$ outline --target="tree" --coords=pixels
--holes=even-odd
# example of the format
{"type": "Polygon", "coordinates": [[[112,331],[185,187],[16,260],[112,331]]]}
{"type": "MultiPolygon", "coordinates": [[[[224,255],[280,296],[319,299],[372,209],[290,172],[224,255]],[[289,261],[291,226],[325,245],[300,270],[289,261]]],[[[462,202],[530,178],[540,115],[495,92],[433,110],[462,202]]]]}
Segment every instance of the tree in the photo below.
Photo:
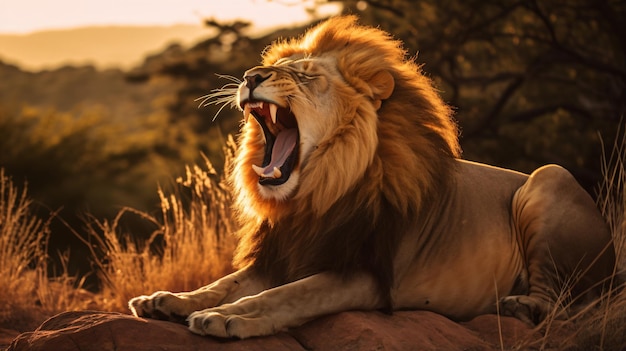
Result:
{"type": "Polygon", "coordinates": [[[543,163],[556,162],[568,167],[589,190],[598,182],[601,148],[597,132],[610,147],[615,139],[615,131],[626,111],[626,23],[621,19],[626,18],[626,2],[610,0],[560,0],[550,1],[524,0],[472,0],[468,1],[434,0],[349,0],[343,1],[345,13],[358,13],[364,23],[380,26],[402,40],[411,56],[419,51],[418,61],[424,63],[423,70],[434,79],[445,97],[456,110],[456,116],[462,129],[461,139],[466,157],[529,172],[543,163]]]}

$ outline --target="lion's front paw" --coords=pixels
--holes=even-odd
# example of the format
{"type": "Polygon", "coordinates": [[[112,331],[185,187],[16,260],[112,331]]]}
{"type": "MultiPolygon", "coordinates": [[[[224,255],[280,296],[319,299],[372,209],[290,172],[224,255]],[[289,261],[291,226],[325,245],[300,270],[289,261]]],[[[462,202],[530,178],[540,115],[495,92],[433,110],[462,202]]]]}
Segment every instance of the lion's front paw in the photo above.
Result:
{"type": "Polygon", "coordinates": [[[191,312],[186,307],[184,299],[171,292],[163,291],[158,291],[149,296],[144,295],[133,298],[129,301],[129,307],[133,315],[139,317],[143,317],[163,320],[167,320],[185,324],[186,318],[191,312]]]}
{"type": "Polygon", "coordinates": [[[237,338],[242,339],[256,336],[273,335],[276,331],[271,321],[266,318],[260,317],[246,317],[239,315],[228,315],[226,311],[217,312],[216,309],[206,309],[208,310],[198,311],[191,314],[188,319],[189,327],[192,332],[202,335],[208,335],[225,338],[237,338]]]}

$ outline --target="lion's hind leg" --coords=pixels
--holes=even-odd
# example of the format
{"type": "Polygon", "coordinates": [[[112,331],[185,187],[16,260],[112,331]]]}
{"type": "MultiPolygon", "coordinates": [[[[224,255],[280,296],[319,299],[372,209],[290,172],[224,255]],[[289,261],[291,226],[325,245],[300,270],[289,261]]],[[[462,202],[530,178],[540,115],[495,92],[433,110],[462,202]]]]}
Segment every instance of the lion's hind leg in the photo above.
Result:
{"type": "Polygon", "coordinates": [[[570,173],[559,166],[549,165],[536,170],[516,193],[512,202],[512,212],[520,249],[525,259],[527,278],[527,294],[504,297],[500,302],[501,312],[505,315],[511,315],[530,323],[537,324],[549,316],[558,319],[566,318],[568,314],[566,308],[570,301],[576,302],[579,296],[592,292],[599,295],[602,289],[602,282],[611,275],[615,261],[614,250],[611,243],[611,235],[605,222],[591,197],[578,184],[570,173]]]}

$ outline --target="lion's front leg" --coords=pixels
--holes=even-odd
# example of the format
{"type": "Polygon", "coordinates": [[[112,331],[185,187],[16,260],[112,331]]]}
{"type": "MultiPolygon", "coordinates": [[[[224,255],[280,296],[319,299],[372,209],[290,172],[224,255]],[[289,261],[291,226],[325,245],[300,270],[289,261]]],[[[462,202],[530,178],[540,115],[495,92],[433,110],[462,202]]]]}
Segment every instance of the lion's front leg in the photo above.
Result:
{"type": "Polygon", "coordinates": [[[191,313],[234,301],[244,296],[254,295],[267,288],[262,279],[255,275],[247,269],[243,269],[222,278],[209,285],[190,292],[173,293],[166,291],[159,291],[148,296],[144,295],[133,298],[129,302],[129,307],[134,316],[174,321],[186,324],[186,319],[191,313]]]}
{"type": "Polygon", "coordinates": [[[188,318],[191,331],[203,335],[244,338],[273,334],[286,328],[298,326],[310,320],[320,316],[347,310],[380,308],[381,304],[378,291],[373,278],[365,274],[358,274],[348,279],[343,279],[331,273],[322,273],[262,292],[257,295],[243,298],[233,303],[192,313],[188,318]]]}

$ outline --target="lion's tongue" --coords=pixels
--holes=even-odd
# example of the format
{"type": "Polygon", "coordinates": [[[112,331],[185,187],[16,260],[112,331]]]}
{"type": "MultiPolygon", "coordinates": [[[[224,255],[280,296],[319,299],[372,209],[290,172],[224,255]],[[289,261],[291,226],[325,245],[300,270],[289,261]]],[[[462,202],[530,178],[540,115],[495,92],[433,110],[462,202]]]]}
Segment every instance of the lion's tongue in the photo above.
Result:
{"type": "Polygon", "coordinates": [[[296,127],[292,129],[287,129],[280,132],[276,137],[273,147],[270,163],[264,167],[255,167],[255,170],[259,176],[270,178],[280,178],[280,174],[276,174],[274,170],[275,168],[280,169],[294,149],[296,145],[298,136],[298,131],[296,127]]]}

